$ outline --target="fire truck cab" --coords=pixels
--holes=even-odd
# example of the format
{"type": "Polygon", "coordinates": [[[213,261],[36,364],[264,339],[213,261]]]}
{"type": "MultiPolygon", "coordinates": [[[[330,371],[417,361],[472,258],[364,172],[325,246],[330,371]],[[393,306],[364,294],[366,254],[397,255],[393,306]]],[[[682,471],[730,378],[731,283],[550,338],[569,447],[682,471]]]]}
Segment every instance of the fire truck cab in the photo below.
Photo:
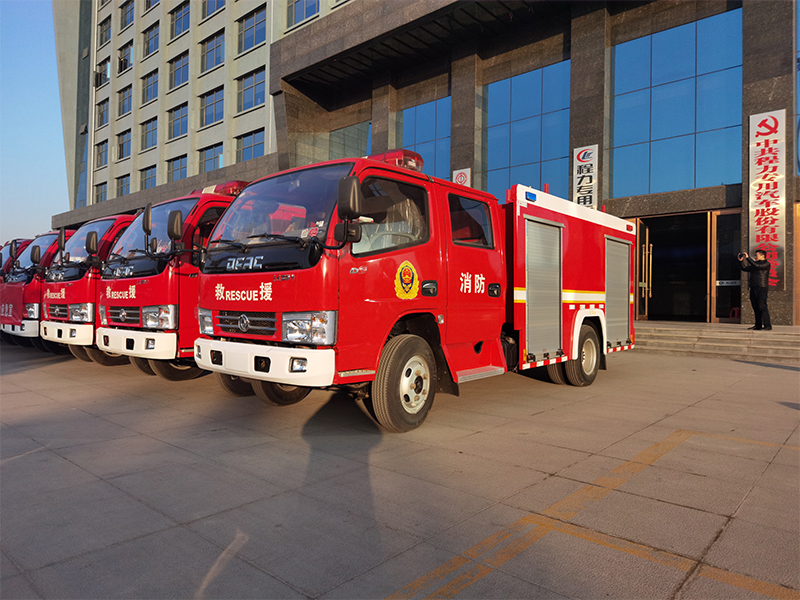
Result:
{"type": "Polygon", "coordinates": [[[43,320],[40,325],[40,336],[49,342],[66,344],[75,357],[85,361],[92,361],[86,349],[93,353],[99,352],[93,347],[95,340],[97,287],[100,276],[101,261],[107,258],[113,245],[117,241],[135,217],[131,215],[119,215],[88,222],[79,228],[67,242],[62,235],[58,242],[61,253],[46,271],[42,297],[43,320]]]}
{"type": "MultiPolygon", "coordinates": [[[[40,339],[39,330],[41,315],[42,289],[45,271],[54,259],[58,251],[58,240],[60,235],[68,240],[74,230],[65,230],[63,234],[53,231],[37,236],[21,252],[14,248],[10,251],[14,262],[0,285],[0,330],[16,343],[27,346],[32,345],[43,351],[57,351],[58,349],[40,339]]],[[[13,240],[11,246],[17,246],[13,240]]]]}
{"type": "Polygon", "coordinates": [[[578,385],[590,385],[609,351],[633,346],[631,223],[519,185],[509,190],[505,206],[487,193],[422,174],[419,154],[397,150],[371,159],[339,160],[286,171],[257,181],[245,188],[213,231],[200,273],[198,312],[201,335],[195,343],[195,359],[201,368],[215,371],[222,382],[249,382],[262,400],[284,405],[299,401],[313,388],[342,387],[362,397],[381,425],[392,431],[409,431],[424,422],[437,391],[456,394],[461,383],[520,369],[549,365],[554,377],[578,385]]]}
{"type": "Polygon", "coordinates": [[[97,300],[99,325],[96,334],[97,349],[103,356],[91,356],[109,364],[116,358],[129,361],[146,374],[157,375],[172,381],[192,379],[202,373],[193,360],[193,343],[199,332],[195,313],[197,296],[199,253],[217,221],[246,182],[232,181],[227,183],[198,190],[187,196],[148,206],[132,223],[113,248],[103,267],[97,300]]]}

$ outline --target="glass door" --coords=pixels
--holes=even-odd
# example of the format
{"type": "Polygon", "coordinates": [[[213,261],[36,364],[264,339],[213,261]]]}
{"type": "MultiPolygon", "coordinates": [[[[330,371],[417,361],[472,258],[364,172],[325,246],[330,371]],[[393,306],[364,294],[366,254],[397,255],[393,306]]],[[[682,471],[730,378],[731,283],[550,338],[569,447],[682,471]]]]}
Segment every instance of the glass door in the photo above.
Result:
{"type": "Polygon", "coordinates": [[[712,211],[711,226],[711,258],[709,262],[711,270],[709,280],[711,304],[711,322],[741,323],[741,272],[738,257],[741,246],[741,209],[712,211]]]}
{"type": "Polygon", "coordinates": [[[630,219],[636,225],[637,237],[635,251],[636,287],[636,320],[648,320],[649,302],[652,297],[652,258],[653,246],[650,240],[649,228],[642,219],[630,219]]]}

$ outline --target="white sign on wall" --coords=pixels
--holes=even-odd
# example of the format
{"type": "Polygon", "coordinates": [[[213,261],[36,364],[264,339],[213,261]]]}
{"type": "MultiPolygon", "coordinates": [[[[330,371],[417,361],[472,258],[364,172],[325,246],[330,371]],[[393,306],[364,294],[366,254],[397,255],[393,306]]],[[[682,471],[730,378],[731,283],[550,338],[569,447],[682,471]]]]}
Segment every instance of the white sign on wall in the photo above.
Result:
{"type": "Polygon", "coordinates": [[[598,144],[573,149],[573,202],[595,209],[597,208],[597,192],[598,188],[597,184],[598,168],[598,144]]]}
{"type": "Polygon", "coordinates": [[[769,289],[785,289],[785,252],[786,230],[785,222],[786,120],[786,109],[749,116],[749,240],[750,248],[745,250],[752,256],[756,250],[763,250],[771,266],[769,274],[769,289]]]}
{"type": "Polygon", "coordinates": [[[452,181],[460,185],[467,186],[471,186],[471,168],[455,170],[452,173],[452,181]]]}

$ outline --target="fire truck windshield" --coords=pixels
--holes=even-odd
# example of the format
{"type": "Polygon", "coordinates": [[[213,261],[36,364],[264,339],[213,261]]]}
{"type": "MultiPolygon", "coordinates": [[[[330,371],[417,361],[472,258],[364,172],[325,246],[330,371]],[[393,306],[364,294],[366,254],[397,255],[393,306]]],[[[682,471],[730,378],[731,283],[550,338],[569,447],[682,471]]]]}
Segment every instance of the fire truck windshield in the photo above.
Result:
{"type": "Polygon", "coordinates": [[[324,242],[337,199],[338,181],[350,173],[353,163],[341,163],[332,165],[311,168],[282,174],[250,185],[237,198],[214,229],[208,246],[211,253],[226,251],[245,252],[251,247],[290,244],[305,249],[301,240],[316,238],[324,242]]]}
{"type": "Polygon", "coordinates": [[[57,238],[57,234],[47,234],[35,238],[18,257],[19,265],[19,269],[23,270],[27,269],[33,265],[31,258],[31,254],[33,246],[39,246],[40,250],[40,256],[43,257],[47,251],[57,238]]]}
{"type": "Polygon", "coordinates": [[[85,224],[75,232],[65,244],[64,255],[69,255],[68,263],[78,263],[84,261],[88,256],[85,247],[87,234],[91,231],[97,232],[98,243],[103,237],[114,222],[113,218],[85,224]]]}

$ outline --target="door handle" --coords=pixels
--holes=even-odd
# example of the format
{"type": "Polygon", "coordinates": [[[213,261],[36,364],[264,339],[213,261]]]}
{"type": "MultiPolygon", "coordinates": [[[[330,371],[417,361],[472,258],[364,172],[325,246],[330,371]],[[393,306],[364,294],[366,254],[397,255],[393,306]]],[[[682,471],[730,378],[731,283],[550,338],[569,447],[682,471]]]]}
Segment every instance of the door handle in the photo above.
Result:
{"type": "Polygon", "coordinates": [[[647,286],[648,284],[648,298],[652,298],[652,280],[653,270],[652,266],[653,258],[653,246],[651,243],[649,246],[648,258],[649,260],[649,272],[647,286]]]}
{"type": "Polygon", "coordinates": [[[489,297],[500,297],[501,293],[501,285],[496,283],[488,285],[488,293],[489,297]]]}
{"type": "Polygon", "coordinates": [[[433,280],[426,280],[421,283],[421,293],[423,296],[434,297],[438,295],[438,285],[437,281],[433,280]]]}

